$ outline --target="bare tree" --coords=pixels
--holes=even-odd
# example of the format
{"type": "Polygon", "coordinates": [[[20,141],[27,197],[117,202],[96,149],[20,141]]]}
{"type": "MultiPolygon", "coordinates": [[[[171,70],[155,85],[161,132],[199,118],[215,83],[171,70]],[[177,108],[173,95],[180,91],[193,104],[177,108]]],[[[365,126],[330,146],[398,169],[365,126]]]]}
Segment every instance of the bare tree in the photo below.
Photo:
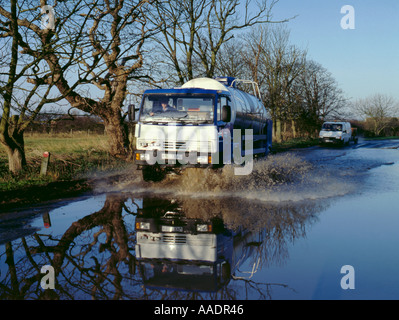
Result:
{"type": "Polygon", "coordinates": [[[273,134],[275,141],[280,142],[288,131],[287,126],[291,127],[293,137],[297,136],[298,132],[311,135],[318,130],[321,123],[325,118],[338,118],[342,116],[343,109],[347,103],[342,91],[330,73],[318,63],[306,59],[307,52],[290,43],[288,30],[281,24],[276,27],[260,27],[243,36],[243,41],[234,40],[224,45],[218,60],[218,69],[228,73],[232,70],[251,79],[259,84],[263,103],[270,113],[273,120],[273,134]]]}
{"type": "Polygon", "coordinates": [[[311,136],[316,135],[322,122],[328,119],[338,119],[342,117],[342,111],[347,103],[347,101],[337,83],[330,72],[317,62],[311,60],[307,60],[304,71],[297,80],[296,87],[296,92],[299,98],[300,108],[299,113],[302,129],[310,133],[311,136]]]}
{"type": "MultiPolygon", "coordinates": [[[[52,8],[55,13],[54,24],[52,28],[44,28],[37,25],[38,18],[44,18],[36,11],[48,7],[47,0],[40,0],[40,7],[27,2],[23,2],[23,14],[17,20],[18,25],[21,30],[18,41],[23,53],[33,58],[43,57],[47,67],[47,72],[39,81],[45,84],[54,84],[60,94],[47,102],[56,102],[64,99],[73,107],[85,112],[99,116],[103,121],[110,140],[110,151],[112,155],[125,157],[129,154],[127,134],[124,125],[124,115],[123,108],[125,99],[128,93],[126,88],[129,81],[145,77],[140,71],[144,64],[143,49],[144,43],[153,30],[149,27],[147,16],[152,4],[153,0],[130,0],[124,1],[112,0],[75,0],[64,2],[55,2],[52,8]]],[[[1,6],[0,15],[10,21],[11,13],[1,6]]],[[[29,83],[38,84],[38,79],[30,78],[29,83]]]]}
{"type": "MultiPolygon", "coordinates": [[[[20,136],[15,132],[14,128],[10,129],[11,115],[10,117],[14,85],[16,78],[18,58],[18,45],[17,32],[18,26],[16,21],[17,19],[17,7],[16,0],[12,0],[10,4],[11,13],[10,26],[8,30],[3,26],[2,30],[7,32],[12,37],[11,54],[11,58],[8,76],[8,80],[2,89],[3,105],[3,111],[0,126],[0,141],[3,146],[5,146],[9,159],[9,167],[12,172],[16,172],[22,169],[22,165],[26,162],[23,151],[23,145],[21,142],[20,136]],[[11,130],[11,136],[9,133],[11,130]]],[[[17,118],[13,118],[12,123],[13,127],[15,127],[17,118]]]]}
{"type": "Polygon", "coordinates": [[[9,170],[14,173],[21,171],[26,163],[23,134],[25,130],[34,120],[42,108],[47,103],[47,98],[52,88],[52,84],[47,85],[45,91],[41,90],[42,84],[39,71],[40,71],[39,65],[42,57],[38,56],[28,61],[24,61],[18,51],[21,36],[19,32],[17,0],[10,1],[10,13],[9,20],[0,22],[1,28],[0,41],[5,45],[1,48],[4,59],[3,62],[7,61],[8,65],[5,64],[0,67],[7,79],[0,88],[0,101],[2,105],[2,112],[0,124],[0,142],[6,150],[8,156],[9,170]],[[24,86],[25,78],[30,75],[33,75],[32,68],[37,81],[33,86],[24,86]],[[11,38],[11,45],[7,45],[9,41],[11,38]],[[9,57],[7,57],[7,52],[10,52],[9,57]],[[23,83],[20,83],[21,78],[23,83]]]}
{"type": "Polygon", "coordinates": [[[153,22],[162,26],[160,34],[155,38],[162,50],[161,51],[166,58],[164,62],[174,71],[179,84],[198,76],[214,77],[217,69],[218,57],[224,44],[231,40],[237,32],[263,23],[284,22],[289,20],[272,21],[272,11],[278,0],[269,1],[265,0],[255,2],[251,0],[185,0],[181,1],[173,0],[165,3],[159,2],[156,13],[150,16],[153,22]]]}
{"type": "Polygon", "coordinates": [[[243,79],[250,79],[250,72],[248,68],[248,63],[246,59],[248,56],[243,52],[246,48],[244,41],[237,38],[234,38],[228,42],[223,45],[217,58],[216,69],[216,74],[221,76],[225,76],[238,78],[243,79]]]}
{"type": "Polygon", "coordinates": [[[357,100],[354,105],[355,112],[360,116],[366,118],[370,119],[373,124],[373,128],[372,130],[375,135],[379,136],[385,128],[386,129],[390,124],[390,118],[398,115],[399,111],[399,106],[397,102],[390,96],[385,94],[376,94],[366,98],[357,100]]]}
{"type": "Polygon", "coordinates": [[[251,70],[257,70],[252,72],[256,76],[255,80],[259,82],[263,95],[264,103],[271,113],[274,125],[274,137],[278,143],[282,140],[282,123],[289,121],[295,121],[297,117],[294,86],[297,79],[303,72],[306,52],[289,43],[289,31],[285,28],[280,26],[276,28],[261,28],[253,33],[248,38],[248,42],[247,46],[251,49],[252,55],[250,55],[255,64],[250,64],[251,70]]]}

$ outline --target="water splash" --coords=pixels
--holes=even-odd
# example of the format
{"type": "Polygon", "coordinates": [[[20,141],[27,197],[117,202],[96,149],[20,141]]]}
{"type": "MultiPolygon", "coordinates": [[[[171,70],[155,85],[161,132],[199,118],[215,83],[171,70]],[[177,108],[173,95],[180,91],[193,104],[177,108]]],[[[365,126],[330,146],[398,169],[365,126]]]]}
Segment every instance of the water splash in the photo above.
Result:
{"type": "Polygon", "coordinates": [[[208,198],[231,197],[252,200],[274,202],[313,200],[343,195],[353,191],[353,185],[347,181],[343,181],[342,177],[337,176],[334,172],[330,173],[325,169],[318,168],[296,155],[286,153],[277,155],[272,155],[265,159],[255,161],[252,173],[248,175],[234,175],[234,166],[226,166],[221,169],[187,168],[178,175],[167,175],[162,182],[144,182],[141,178],[141,173],[137,170],[130,170],[126,175],[111,186],[105,184],[98,188],[104,191],[124,191],[140,193],[148,193],[160,195],[166,195],[187,196],[191,198],[208,198]]]}
{"type": "Polygon", "coordinates": [[[255,161],[252,173],[248,175],[235,175],[233,166],[226,166],[220,170],[192,168],[186,169],[177,180],[173,177],[164,183],[169,185],[173,182],[175,189],[182,193],[187,193],[210,192],[215,193],[249,191],[264,191],[273,187],[289,183],[297,182],[304,178],[307,171],[311,170],[311,165],[297,157],[287,154],[285,155],[279,155],[271,156],[266,159],[255,161]]]}

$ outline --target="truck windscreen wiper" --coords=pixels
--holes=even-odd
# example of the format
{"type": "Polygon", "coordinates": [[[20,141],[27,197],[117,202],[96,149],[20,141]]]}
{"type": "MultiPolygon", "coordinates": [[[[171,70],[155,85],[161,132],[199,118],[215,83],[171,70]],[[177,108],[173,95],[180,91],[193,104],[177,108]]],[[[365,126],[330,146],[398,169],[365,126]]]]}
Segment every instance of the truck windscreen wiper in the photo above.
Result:
{"type": "Polygon", "coordinates": [[[177,120],[179,120],[187,117],[189,115],[187,114],[177,117],[168,117],[168,119],[177,120]]]}

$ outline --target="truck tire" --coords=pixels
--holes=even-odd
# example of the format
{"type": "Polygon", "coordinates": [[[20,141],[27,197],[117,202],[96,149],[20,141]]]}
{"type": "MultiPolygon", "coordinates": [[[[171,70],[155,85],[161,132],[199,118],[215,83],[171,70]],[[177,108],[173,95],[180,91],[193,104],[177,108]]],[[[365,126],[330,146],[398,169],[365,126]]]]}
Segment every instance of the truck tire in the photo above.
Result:
{"type": "Polygon", "coordinates": [[[152,181],[153,182],[157,182],[162,181],[165,177],[166,174],[165,171],[158,166],[154,165],[155,166],[145,166],[142,170],[142,176],[144,181],[148,182],[152,181]]]}

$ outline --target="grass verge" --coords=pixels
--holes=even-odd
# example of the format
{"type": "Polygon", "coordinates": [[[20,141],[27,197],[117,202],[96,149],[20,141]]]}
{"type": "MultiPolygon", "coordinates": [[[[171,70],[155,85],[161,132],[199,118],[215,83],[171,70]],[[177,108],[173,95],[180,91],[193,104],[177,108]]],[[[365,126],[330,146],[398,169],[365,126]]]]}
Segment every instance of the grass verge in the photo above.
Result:
{"type": "Polygon", "coordinates": [[[89,180],[95,178],[97,174],[109,174],[116,173],[128,165],[125,161],[112,157],[107,152],[108,141],[106,136],[96,135],[52,136],[43,134],[26,137],[25,142],[25,147],[27,162],[26,168],[16,176],[8,171],[8,165],[7,156],[4,149],[0,147],[0,209],[14,205],[46,200],[73,195],[87,191],[91,188],[89,180]],[[40,175],[41,163],[45,150],[51,153],[47,176],[40,175]]]}
{"type": "Polygon", "coordinates": [[[368,137],[363,139],[369,141],[378,140],[392,140],[399,139],[399,136],[390,136],[388,137],[368,137]]]}
{"type": "Polygon", "coordinates": [[[319,143],[318,139],[302,138],[295,138],[279,143],[273,142],[273,146],[272,147],[273,153],[278,153],[287,151],[292,149],[301,148],[305,148],[313,146],[320,144],[319,143]]]}

